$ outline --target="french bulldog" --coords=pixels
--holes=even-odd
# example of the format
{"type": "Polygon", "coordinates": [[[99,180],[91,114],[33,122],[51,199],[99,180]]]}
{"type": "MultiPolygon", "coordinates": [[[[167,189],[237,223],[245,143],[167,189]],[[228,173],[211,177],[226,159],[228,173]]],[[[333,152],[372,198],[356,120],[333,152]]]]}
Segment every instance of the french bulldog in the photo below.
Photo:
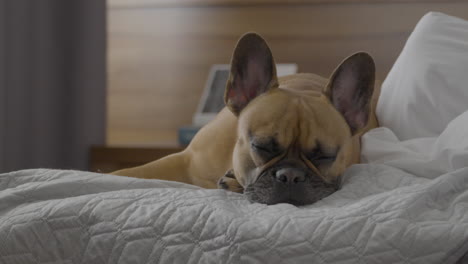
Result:
{"type": "Polygon", "coordinates": [[[248,33],[240,38],[232,56],[230,72],[225,91],[225,107],[214,120],[199,131],[185,150],[141,166],[117,171],[112,174],[141,178],[179,181],[207,188],[220,188],[245,194],[250,201],[267,204],[288,203],[296,205],[304,205],[313,203],[335,192],[340,186],[340,177],[347,167],[360,161],[360,136],[370,129],[379,126],[374,112],[379,91],[375,87],[375,65],[371,56],[361,51],[347,58],[338,66],[329,79],[310,73],[296,74],[278,78],[272,52],[264,39],[256,33],[248,33]]]}

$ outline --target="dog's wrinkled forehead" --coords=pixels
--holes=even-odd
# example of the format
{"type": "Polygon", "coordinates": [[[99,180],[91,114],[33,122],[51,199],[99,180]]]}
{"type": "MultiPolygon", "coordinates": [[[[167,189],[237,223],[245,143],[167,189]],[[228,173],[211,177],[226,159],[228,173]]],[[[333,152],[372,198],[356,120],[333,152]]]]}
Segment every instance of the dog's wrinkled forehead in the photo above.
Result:
{"type": "Polygon", "coordinates": [[[257,139],[262,140],[274,139],[281,146],[286,147],[294,144],[310,148],[313,148],[319,141],[324,145],[338,145],[351,135],[345,120],[334,108],[327,100],[326,96],[307,96],[294,94],[286,90],[277,89],[259,97],[240,114],[239,121],[239,133],[243,133],[248,140],[253,140],[257,139]]]}

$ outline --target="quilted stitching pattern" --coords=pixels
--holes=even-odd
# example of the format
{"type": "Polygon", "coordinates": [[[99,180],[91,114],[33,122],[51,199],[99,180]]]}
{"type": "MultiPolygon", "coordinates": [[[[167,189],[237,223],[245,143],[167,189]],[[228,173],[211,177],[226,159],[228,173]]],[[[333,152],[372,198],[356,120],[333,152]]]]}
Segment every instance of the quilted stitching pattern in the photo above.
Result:
{"type": "Polygon", "coordinates": [[[444,175],[433,180],[417,178],[400,170],[383,165],[354,165],[346,175],[343,189],[315,204],[299,208],[288,204],[273,205],[251,204],[241,195],[220,190],[205,190],[185,184],[153,180],[138,180],[130,178],[74,171],[44,170],[27,170],[0,175],[0,263],[425,263],[453,263],[468,251],[468,168],[444,175]]]}

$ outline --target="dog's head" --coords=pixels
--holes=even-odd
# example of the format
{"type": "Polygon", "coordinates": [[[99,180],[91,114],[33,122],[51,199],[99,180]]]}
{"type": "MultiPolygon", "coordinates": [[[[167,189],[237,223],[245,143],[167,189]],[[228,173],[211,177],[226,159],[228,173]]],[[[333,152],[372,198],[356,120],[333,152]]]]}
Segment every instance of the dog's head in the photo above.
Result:
{"type": "Polygon", "coordinates": [[[236,179],[244,187],[244,192],[252,201],[270,204],[285,202],[299,205],[312,203],[329,195],[338,189],[340,176],[347,167],[359,160],[359,144],[356,144],[355,136],[366,126],[370,113],[370,103],[374,87],[375,67],[373,60],[367,53],[357,53],[344,60],[336,69],[327,83],[315,82],[299,76],[290,78],[284,84],[278,82],[273,56],[266,42],[256,33],[248,33],[239,40],[232,57],[230,77],[227,83],[225,98],[226,105],[238,118],[238,137],[233,156],[233,168],[236,179]]]}

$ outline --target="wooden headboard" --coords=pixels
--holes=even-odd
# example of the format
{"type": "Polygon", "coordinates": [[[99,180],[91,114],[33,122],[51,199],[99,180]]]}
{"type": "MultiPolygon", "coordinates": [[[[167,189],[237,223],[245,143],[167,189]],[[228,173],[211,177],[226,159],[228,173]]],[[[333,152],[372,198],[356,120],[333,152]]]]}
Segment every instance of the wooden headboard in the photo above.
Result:
{"type": "Polygon", "coordinates": [[[191,124],[192,116],[197,106],[210,66],[216,63],[228,63],[236,41],[244,32],[255,31],[261,34],[269,43],[277,63],[298,63],[300,72],[313,72],[327,77],[342,59],[357,51],[366,51],[372,54],[376,62],[378,79],[383,80],[391,67],[416,23],[428,11],[438,11],[468,19],[468,1],[431,0],[284,0],[108,0],[109,9],[108,18],[108,106],[107,143],[112,145],[129,144],[155,144],[176,142],[178,127],[191,124]]]}

